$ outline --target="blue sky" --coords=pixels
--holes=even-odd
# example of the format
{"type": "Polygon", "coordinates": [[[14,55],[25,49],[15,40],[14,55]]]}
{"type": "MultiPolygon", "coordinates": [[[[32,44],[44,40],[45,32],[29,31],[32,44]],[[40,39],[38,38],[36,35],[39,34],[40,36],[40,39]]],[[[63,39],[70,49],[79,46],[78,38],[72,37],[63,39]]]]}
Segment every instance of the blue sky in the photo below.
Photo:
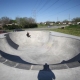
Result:
{"type": "Polygon", "coordinates": [[[6,16],[12,19],[15,19],[17,17],[31,17],[35,18],[37,22],[53,21],[61,21],[66,20],[64,19],[70,20],[76,17],[80,17],[80,0],[0,0],[0,18],[6,16]]]}

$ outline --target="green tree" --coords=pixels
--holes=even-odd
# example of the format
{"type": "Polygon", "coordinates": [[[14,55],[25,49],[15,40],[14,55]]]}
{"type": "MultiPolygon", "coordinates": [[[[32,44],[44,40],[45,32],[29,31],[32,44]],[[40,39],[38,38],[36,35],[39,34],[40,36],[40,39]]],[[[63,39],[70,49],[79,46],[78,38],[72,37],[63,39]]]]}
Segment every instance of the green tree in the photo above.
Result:
{"type": "Polygon", "coordinates": [[[35,20],[32,18],[22,17],[24,18],[16,17],[16,20],[17,24],[23,27],[25,27],[26,24],[29,28],[29,24],[34,23],[35,23],[35,20]]]}
{"type": "Polygon", "coordinates": [[[55,23],[58,24],[62,22],[58,21],[55,23]]]}
{"type": "Polygon", "coordinates": [[[10,19],[10,20],[9,24],[13,24],[17,23],[16,20],[10,19]]]}
{"type": "Polygon", "coordinates": [[[1,17],[0,22],[2,25],[9,24],[10,20],[8,17],[1,17]]]}
{"type": "Polygon", "coordinates": [[[73,23],[77,24],[77,22],[80,22],[80,17],[75,17],[77,18],[73,18],[72,21],[73,23]]]}
{"type": "Polygon", "coordinates": [[[67,19],[62,21],[64,22],[62,23],[64,23],[68,24],[69,22],[67,19]]]}

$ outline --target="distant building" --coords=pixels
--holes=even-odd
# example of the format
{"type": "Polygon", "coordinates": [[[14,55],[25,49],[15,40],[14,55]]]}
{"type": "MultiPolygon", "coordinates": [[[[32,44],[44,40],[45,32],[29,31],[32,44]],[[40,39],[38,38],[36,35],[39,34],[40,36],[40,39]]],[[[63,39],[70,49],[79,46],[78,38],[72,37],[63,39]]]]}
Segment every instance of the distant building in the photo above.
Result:
{"type": "Polygon", "coordinates": [[[51,22],[48,24],[52,26],[52,25],[55,23],[51,22]]]}
{"type": "Polygon", "coordinates": [[[78,25],[80,25],[80,22],[77,22],[78,25]]]}
{"type": "Polygon", "coordinates": [[[72,24],[72,22],[64,22],[61,24],[72,24]]]}
{"type": "Polygon", "coordinates": [[[63,22],[63,24],[68,24],[65,22],[63,22]]]}
{"type": "Polygon", "coordinates": [[[44,24],[52,26],[55,22],[45,22],[44,24]]]}
{"type": "Polygon", "coordinates": [[[62,23],[57,23],[60,24],[62,23]]]}
{"type": "Polygon", "coordinates": [[[68,22],[68,24],[72,24],[72,22],[68,22]]]}

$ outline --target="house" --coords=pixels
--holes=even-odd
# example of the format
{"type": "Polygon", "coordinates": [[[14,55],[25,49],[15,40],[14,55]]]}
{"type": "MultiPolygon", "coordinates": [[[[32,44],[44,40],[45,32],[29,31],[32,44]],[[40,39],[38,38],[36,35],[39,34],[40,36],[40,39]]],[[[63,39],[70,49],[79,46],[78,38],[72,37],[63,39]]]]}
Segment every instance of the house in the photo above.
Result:
{"type": "Polygon", "coordinates": [[[52,25],[55,23],[51,22],[48,24],[52,26],[52,25]]]}
{"type": "Polygon", "coordinates": [[[80,22],[77,22],[78,25],[80,25],[80,22]]]}
{"type": "Polygon", "coordinates": [[[50,22],[48,21],[44,23],[44,24],[52,26],[55,22],[50,22]]]}
{"type": "Polygon", "coordinates": [[[68,24],[65,22],[63,22],[63,24],[68,24]]]}
{"type": "Polygon", "coordinates": [[[68,24],[72,24],[73,23],[69,21],[68,24]]]}

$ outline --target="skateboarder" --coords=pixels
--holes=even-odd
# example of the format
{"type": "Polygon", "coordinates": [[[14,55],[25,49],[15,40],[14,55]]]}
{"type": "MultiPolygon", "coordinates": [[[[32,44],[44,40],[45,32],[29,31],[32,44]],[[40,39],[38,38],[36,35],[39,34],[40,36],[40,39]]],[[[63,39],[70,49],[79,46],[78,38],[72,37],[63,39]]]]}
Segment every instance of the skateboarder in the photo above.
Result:
{"type": "Polygon", "coordinates": [[[30,32],[27,32],[27,37],[31,37],[32,36],[28,33],[30,32]]]}

